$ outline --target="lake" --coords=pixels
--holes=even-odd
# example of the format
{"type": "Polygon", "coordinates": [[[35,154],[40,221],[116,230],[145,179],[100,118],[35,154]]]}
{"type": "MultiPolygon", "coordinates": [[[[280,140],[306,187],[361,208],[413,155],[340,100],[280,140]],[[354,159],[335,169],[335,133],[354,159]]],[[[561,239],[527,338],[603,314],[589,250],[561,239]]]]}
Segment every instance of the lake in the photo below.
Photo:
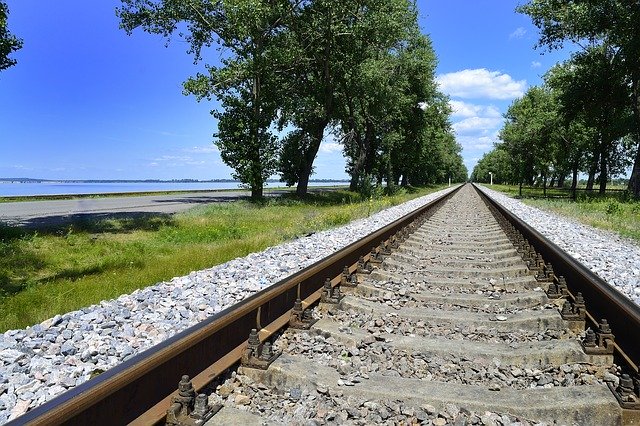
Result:
{"type": "MultiPolygon", "coordinates": [[[[0,196],[60,195],[93,194],[169,191],[232,189],[241,188],[237,182],[121,182],[99,183],[75,182],[48,182],[26,183],[0,182],[0,196]]],[[[324,186],[343,185],[347,183],[325,182],[310,182],[308,186],[324,186]]],[[[265,189],[284,186],[284,183],[276,182],[269,182],[265,189]]]]}

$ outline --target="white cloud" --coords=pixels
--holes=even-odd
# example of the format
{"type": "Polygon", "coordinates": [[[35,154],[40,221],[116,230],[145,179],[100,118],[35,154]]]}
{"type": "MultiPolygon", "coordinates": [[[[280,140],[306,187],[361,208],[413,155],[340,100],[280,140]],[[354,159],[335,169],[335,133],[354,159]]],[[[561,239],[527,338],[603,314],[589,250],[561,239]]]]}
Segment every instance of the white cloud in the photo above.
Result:
{"type": "Polygon", "coordinates": [[[320,152],[329,154],[342,152],[342,146],[340,143],[334,142],[325,142],[323,141],[320,146],[319,149],[320,152]]]}
{"type": "Polygon", "coordinates": [[[519,39],[523,37],[526,33],[526,29],[522,27],[519,27],[509,35],[509,39],[515,39],[513,38],[519,39]]]}
{"type": "Polygon", "coordinates": [[[493,130],[502,123],[502,118],[494,117],[469,117],[453,124],[454,130],[459,134],[463,134],[474,133],[493,130]]]}
{"type": "Polygon", "coordinates": [[[484,68],[479,69],[467,69],[456,72],[439,75],[436,80],[443,91],[451,96],[455,97],[477,99],[481,98],[496,99],[514,99],[523,95],[527,85],[526,80],[515,81],[510,75],[496,71],[491,71],[484,68]]]}
{"type": "Polygon", "coordinates": [[[495,106],[491,105],[478,105],[456,100],[450,100],[449,103],[452,110],[452,117],[461,117],[465,118],[477,116],[492,117],[501,117],[501,113],[495,106]]]}
{"type": "Polygon", "coordinates": [[[542,66],[541,62],[537,61],[532,61],[531,66],[533,68],[540,68],[542,66]]]}

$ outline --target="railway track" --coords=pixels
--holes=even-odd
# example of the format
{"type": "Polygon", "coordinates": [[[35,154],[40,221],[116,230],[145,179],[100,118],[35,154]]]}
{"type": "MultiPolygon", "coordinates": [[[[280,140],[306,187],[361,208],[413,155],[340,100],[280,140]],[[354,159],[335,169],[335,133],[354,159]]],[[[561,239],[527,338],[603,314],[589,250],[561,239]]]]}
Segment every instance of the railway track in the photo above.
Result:
{"type": "Polygon", "coordinates": [[[280,283],[223,312],[18,419],[16,423],[38,424],[83,423],[106,424],[167,422],[171,424],[517,424],[639,424],[637,367],[640,336],[640,310],[576,264],[516,219],[506,220],[493,204],[485,199],[469,184],[458,190],[280,283]],[[196,397],[196,392],[207,391],[209,397],[196,397]],[[179,391],[170,393],[180,380],[179,391]]]}

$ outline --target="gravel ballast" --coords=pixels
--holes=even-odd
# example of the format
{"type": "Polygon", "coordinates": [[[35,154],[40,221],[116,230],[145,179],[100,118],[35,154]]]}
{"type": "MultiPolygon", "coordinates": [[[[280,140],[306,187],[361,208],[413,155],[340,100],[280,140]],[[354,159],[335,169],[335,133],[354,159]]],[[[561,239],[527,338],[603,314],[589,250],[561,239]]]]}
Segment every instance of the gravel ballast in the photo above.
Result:
{"type": "Polygon", "coordinates": [[[11,330],[0,335],[0,424],[17,417],[29,410],[88,380],[95,374],[104,371],[185,329],[304,268],[397,219],[453,189],[448,188],[393,207],[347,225],[300,238],[217,266],[172,279],[99,304],[52,318],[23,330],[11,330]]]}
{"type": "Polygon", "coordinates": [[[548,239],[617,289],[631,300],[640,305],[640,246],[628,239],[623,238],[611,232],[594,228],[580,223],[574,220],[541,210],[527,205],[496,191],[483,187],[486,193],[535,229],[548,239]]]}

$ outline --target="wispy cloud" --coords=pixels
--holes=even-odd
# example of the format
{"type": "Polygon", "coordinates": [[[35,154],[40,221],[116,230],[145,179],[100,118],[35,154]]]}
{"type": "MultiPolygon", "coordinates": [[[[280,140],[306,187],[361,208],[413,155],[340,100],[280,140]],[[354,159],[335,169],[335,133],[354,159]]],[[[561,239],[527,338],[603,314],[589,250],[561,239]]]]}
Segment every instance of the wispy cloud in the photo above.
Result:
{"type": "Polygon", "coordinates": [[[537,61],[532,61],[531,63],[531,67],[534,68],[540,68],[542,66],[541,62],[537,61]]]}
{"type": "Polygon", "coordinates": [[[464,134],[475,133],[493,130],[502,123],[502,119],[498,117],[471,117],[462,120],[453,124],[454,130],[459,134],[464,134]]]}
{"type": "Polygon", "coordinates": [[[476,134],[464,135],[459,135],[456,140],[461,144],[464,149],[477,153],[483,153],[490,150],[498,140],[498,131],[485,129],[480,131],[476,134]]]}
{"type": "Polygon", "coordinates": [[[525,80],[516,81],[510,75],[496,71],[491,71],[484,68],[478,69],[467,69],[456,72],[439,75],[437,81],[441,89],[450,96],[469,99],[498,99],[503,100],[514,99],[523,95],[527,85],[525,80]]]}
{"type": "Polygon", "coordinates": [[[523,37],[526,33],[527,32],[525,28],[521,27],[518,27],[517,29],[512,32],[509,36],[509,39],[519,39],[523,37]]]}
{"type": "Polygon", "coordinates": [[[183,151],[189,153],[204,154],[208,154],[217,153],[220,151],[219,150],[215,145],[211,144],[212,145],[204,146],[196,146],[189,148],[187,148],[183,151]]]}
{"type": "Polygon", "coordinates": [[[319,148],[320,152],[329,154],[342,152],[342,146],[340,143],[334,142],[322,142],[319,148]]]}
{"type": "Polygon", "coordinates": [[[491,105],[478,105],[457,100],[451,100],[449,103],[452,109],[452,118],[460,117],[465,118],[478,116],[491,117],[501,117],[501,113],[495,106],[491,105]]]}
{"type": "Polygon", "coordinates": [[[195,159],[190,156],[164,155],[153,159],[149,166],[157,166],[161,164],[165,166],[192,166],[203,165],[207,163],[206,161],[199,159],[195,159]]]}

